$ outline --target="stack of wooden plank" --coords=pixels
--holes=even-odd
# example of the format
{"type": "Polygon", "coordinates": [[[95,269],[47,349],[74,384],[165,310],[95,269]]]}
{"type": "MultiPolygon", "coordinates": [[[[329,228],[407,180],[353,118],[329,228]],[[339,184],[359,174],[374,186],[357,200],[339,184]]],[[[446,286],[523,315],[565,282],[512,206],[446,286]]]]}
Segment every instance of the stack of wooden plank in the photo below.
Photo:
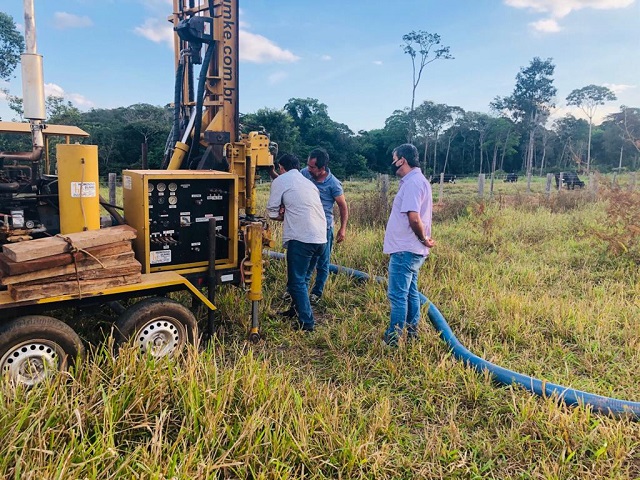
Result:
{"type": "Polygon", "coordinates": [[[141,264],[135,260],[130,241],[136,237],[136,230],[128,226],[124,225],[97,230],[81,232],[4,245],[0,257],[0,284],[6,285],[13,300],[17,301],[32,300],[55,296],[93,292],[112,287],[141,282],[141,264]]]}

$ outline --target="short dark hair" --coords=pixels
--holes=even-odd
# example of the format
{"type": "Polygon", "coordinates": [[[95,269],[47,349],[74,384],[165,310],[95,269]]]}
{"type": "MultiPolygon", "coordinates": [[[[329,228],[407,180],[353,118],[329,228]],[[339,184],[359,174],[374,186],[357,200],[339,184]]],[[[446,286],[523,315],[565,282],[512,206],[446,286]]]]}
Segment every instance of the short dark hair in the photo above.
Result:
{"type": "Polygon", "coordinates": [[[392,152],[399,158],[403,158],[407,161],[408,165],[412,167],[416,167],[420,166],[418,151],[414,145],[409,143],[405,143],[395,148],[392,152]]]}
{"type": "Polygon", "coordinates": [[[329,156],[327,152],[324,148],[315,148],[310,152],[308,156],[308,160],[315,159],[317,168],[322,168],[327,166],[329,162],[329,156]]]}
{"type": "Polygon", "coordinates": [[[283,167],[285,171],[289,171],[293,169],[300,170],[300,162],[297,156],[290,154],[285,154],[280,157],[277,163],[283,167]]]}

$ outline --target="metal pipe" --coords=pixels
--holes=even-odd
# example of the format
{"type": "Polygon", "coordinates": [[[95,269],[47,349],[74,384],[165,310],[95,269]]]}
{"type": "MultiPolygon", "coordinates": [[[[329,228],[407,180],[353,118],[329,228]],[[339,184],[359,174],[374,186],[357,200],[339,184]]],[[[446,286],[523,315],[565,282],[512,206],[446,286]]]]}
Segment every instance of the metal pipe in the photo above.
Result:
{"type": "MultiPolygon", "coordinates": [[[[217,284],[217,280],[215,271],[216,253],[216,234],[217,236],[216,222],[216,218],[209,218],[208,226],[209,246],[208,284],[208,300],[215,305],[215,291],[217,284]]],[[[215,312],[209,308],[208,315],[207,329],[210,338],[212,338],[215,332],[215,312]]]]}

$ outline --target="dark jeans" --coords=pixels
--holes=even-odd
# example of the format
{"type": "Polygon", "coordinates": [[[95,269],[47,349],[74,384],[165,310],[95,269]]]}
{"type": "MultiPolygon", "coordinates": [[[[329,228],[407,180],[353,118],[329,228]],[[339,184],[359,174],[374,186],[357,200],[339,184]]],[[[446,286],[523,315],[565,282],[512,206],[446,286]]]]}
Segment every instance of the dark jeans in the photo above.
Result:
{"type": "Polygon", "coordinates": [[[317,262],[318,257],[323,253],[326,244],[315,244],[305,243],[295,240],[289,240],[287,247],[287,288],[291,296],[297,311],[299,320],[303,327],[308,328],[313,328],[314,324],[314,318],[309,299],[306,280],[306,276],[309,266],[313,262],[317,262]]]}
{"type": "Polygon", "coordinates": [[[314,285],[311,292],[319,297],[323,294],[324,287],[328,278],[329,274],[330,257],[333,243],[333,227],[327,228],[327,242],[323,251],[316,261],[311,261],[305,280],[307,285],[309,285],[313,270],[316,269],[316,275],[314,285]]]}

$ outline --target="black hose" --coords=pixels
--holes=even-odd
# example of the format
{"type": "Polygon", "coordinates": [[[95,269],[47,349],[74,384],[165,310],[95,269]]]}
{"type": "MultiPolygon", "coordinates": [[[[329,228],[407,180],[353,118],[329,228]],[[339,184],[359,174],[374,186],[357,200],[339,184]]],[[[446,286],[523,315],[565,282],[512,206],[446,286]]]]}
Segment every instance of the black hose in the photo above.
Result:
{"type": "Polygon", "coordinates": [[[174,109],[172,146],[173,148],[180,139],[180,118],[182,94],[184,70],[184,62],[187,59],[182,59],[179,63],[176,73],[174,95],[174,109]]]}
{"type": "Polygon", "coordinates": [[[215,44],[208,44],[200,71],[196,99],[196,116],[194,126],[194,133],[191,147],[189,151],[188,164],[190,169],[192,167],[199,152],[200,144],[200,137],[202,121],[202,117],[206,79],[209,65],[215,49],[215,44]]]}
{"type": "MultiPolygon", "coordinates": [[[[500,367],[474,354],[462,345],[449,326],[446,320],[433,303],[430,302],[428,313],[429,319],[441,338],[449,347],[455,358],[462,361],[480,373],[489,372],[493,380],[500,384],[508,386],[517,385],[540,397],[556,397],[568,406],[589,406],[596,412],[618,417],[629,417],[634,420],[640,420],[640,403],[607,397],[581,391],[544,381],[500,367]]],[[[345,273],[353,277],[363,280],[369,280],[370,276],[363,272],[340,266],[330,264],[329,269],[331,273],[345,273]]],[[[273,258],[283,259],[285,255],[277,252],[267,251],[268,255],[273,258]]],[[[375,276],[375,281],[379,283],[387,282],[383,277],[375,276]]]]}

